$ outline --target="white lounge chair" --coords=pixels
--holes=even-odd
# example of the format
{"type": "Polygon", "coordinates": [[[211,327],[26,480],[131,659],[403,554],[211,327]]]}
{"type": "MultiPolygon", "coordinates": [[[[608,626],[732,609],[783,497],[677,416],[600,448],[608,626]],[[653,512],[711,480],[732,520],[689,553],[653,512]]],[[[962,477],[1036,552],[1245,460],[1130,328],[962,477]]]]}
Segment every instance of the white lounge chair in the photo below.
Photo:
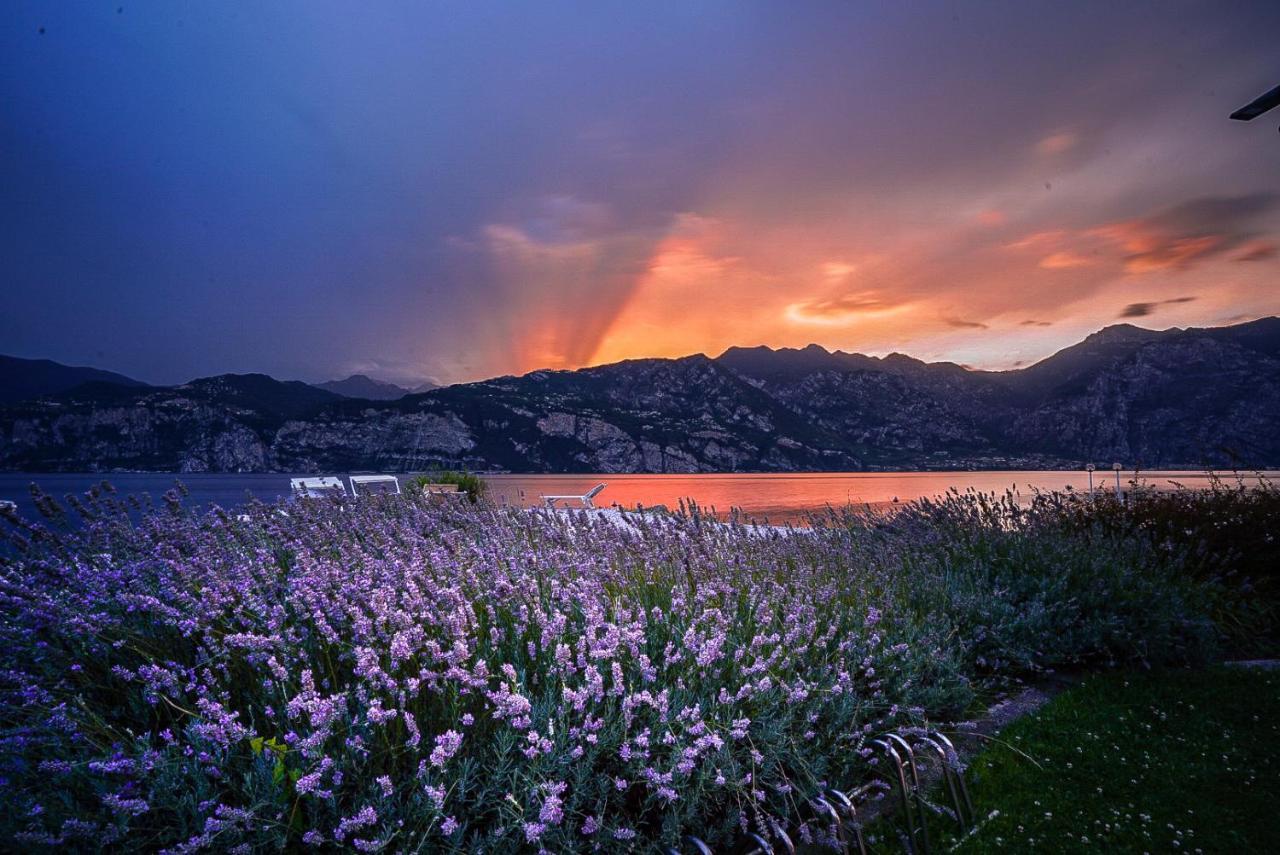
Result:
{"type": "Polygon", "coordinates": [[[398,479],[393,475],[349,475],[352,496],[362,493],[369,494],[401,494],[401,489],[398,479]]]}
{"type": "Polygon", "coordinates": [[[291,488],[294,495],[301,498],[318,498],[327,496],[338,495],[344,497],[348,496],[346,487],[338,477],[324,477],[296,478],[291,479],[291,488]]]}
{"type": "Polygon", "coordinates": [[[573,501],[580,502],[583,508],[594,508],[593,498],[607,487],[607,483],[603,482],[594,487],[586,493],[582,495],[544,495],[540,496],[548,508],[554,508],[557,501],[573,501]]]}

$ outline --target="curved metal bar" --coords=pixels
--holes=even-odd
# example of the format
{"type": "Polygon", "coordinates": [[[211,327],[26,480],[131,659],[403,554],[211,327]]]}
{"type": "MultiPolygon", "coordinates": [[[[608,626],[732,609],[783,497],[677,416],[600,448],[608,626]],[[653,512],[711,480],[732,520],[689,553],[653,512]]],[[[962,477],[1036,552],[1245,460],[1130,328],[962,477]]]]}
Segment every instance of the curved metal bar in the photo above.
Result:
{"type": "Polygon", "coordinates": [[[747,836],[749,840],[755,843],[755,848],[747,851],[744,855],[774,855],[774,851],[771,845],[761,837],[753,832],[747,832],[747,836]]]}
{"type": "Polygon", "coordinates": [[[904,756],[906,757],[910,770],[913,784],[917,790],[920,788],[920,779],[915,759],[915,753],[910,743],[897,733],[891,733],[887,735],[887,739],[892,740],[902,746],[904,756]]]}
{"type": "Polygon", "coordinates": [[[867,795],[872,791],[882,788],[887,790],[892,789],[892,785],[881,780],[874,780],[849,791],[846,794],[850,801],[855,804],[866,799],[867,795]]]}
{"type": "Polygon", "coordinates": [[[854,811],[853,803],[845,793],[835,788],[828,788],[824,796],[827,799],[840,810],[850,813],[854,811]]]}
{"type": "Polygon", "coordinates": [[[887,738],[895,741],[903,746],[911,774],[914,799],[917,803],[920,822],[921,840],[923,851],[927,854],[931,848],[926,812],[924,808],[924,796],[914,751],[908,742],[901,735],[894,733],[890,733],[887,738]]]}
{"type": "Polygon", "coordinates": [[[888,740],[876,740],[875,743],[884,749],[887,754],[892,757],[897,774],[904,817],[908,832],[907,841],[909,848],[913,854],[915,850],[915,823],[913,817],[912,803],[902,757],[888,740]]]}
{"type": "Polygon", "coordinates": [[[844,823],[835,807],[824,797],[818,796],[811,802],[817,812],[828,815],[833,823],[835,828],[841,854],[848,852],[847,842],[845,838],[844,823]]]}
{"type": "Polygon", "coordinates": [[[962,832],[966,829],[968,825],[955,780],[957,775],[945,748],[938,742],[932,739],[928,734],[921,738],[924,744],[934,749],[938,753],[942,767],[942,774],[952,801],[957,822],[962,832]]]}
{"type": "Polygon", "coordinates": [[[698,855],[713,855],[711,848],[703,840],[691,835],[686,835],[683,839],[684,842],[688,843],[697,850],[698,855]]]}
{"type": "MultiPolygon", "coordinates": [[[[837,810],[843,812],[847,815],[849,825],[853,831],[860,855],[867,855],[865,840],[862,831],[862,825],[857,813],[857,809],[853,801],[843,792],[837,789],[831,788],[826,792],[834,801],[837,806],[837,810]]],[[[869,787],[864,787],[859,790],[864,793],[869,787]]]]}
{"type": "MultiPolygon", "coordinates": [[[[971,822],[976,822],[976,813],[961,770],[957,768],[956,773],[957,782],[971,822]]],[[[935,732],[933,735],[935,739],[940,740],[947,750],[950,757],[958,762],[959,754],[950,740],[943,733],[935,732]]]]}
{"type": "Polygon", "coordinates": [[[788,855],[795,855],[796,850],[794,844],[780,823],[774,818],[770,817],[768,823],[773,837],[780,842],[788,855]]]}

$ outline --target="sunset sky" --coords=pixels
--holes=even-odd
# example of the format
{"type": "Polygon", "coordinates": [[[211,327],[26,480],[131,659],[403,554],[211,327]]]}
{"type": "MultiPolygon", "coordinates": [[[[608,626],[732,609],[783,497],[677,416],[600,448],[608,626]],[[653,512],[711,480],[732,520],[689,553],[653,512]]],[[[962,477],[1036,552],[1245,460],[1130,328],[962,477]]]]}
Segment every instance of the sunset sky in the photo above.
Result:
{"type": "Polygon", "coordinates": [[[18,3],[0,21],[0,352],[105,367],[158,383],[235,370],[315,381],[362,372],[396,382],[453,381],[651,356],[718,353],[730,345],[822,346],[879,354],[895,351],[996,369],[1025,364],[1121,319],[1156,328],[1231,323],[1280,311],[1280,110],[1247,123],[1228,120],[1231,111],[1280,82],[1280,2],[860,3],[845,2],[519,3],[18,3]]]}

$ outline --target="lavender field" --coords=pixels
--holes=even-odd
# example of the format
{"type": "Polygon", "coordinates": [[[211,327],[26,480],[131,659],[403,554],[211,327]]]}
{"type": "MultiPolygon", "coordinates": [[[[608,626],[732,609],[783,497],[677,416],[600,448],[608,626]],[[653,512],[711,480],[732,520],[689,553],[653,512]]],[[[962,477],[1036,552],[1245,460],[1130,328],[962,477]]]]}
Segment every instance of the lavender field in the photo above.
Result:
{"type": "MultiPolygon", "coordinates": [[[[803,839],[821,842],[830,830],[802,818],[802,805],[825,784],[853,785],[869,775],[869,741],[890,727],[963,718],[994,691],[1052,668],[1208,661],[1235,630],[1262,619],[1232,581],[1174,536],[1116,504],[1046,496],[1029,506],[976,493],[911,504],[891,517],[831,512],[798,534],[725,525],[693,513],[640,516],[621,526],[596,515],[543,513],[388,496],[342,505],[327,499],[191,513],[172,494],[139,520],[107,489],[67,512],[45,496],[41,523],[10,515],[0,569],[0,839],[51,848],[129,847],[182,852],[333,846],[368,851],[647,851],[693,831],[714,846],[729,845],[770,816],[803,839]]],[[[1235,491],[1241,508],[1263,494],[1274,514],[1274,490],[1235,491]]],[[[1233,504],[1235,525],[1254,525],[1233,504]]]]}

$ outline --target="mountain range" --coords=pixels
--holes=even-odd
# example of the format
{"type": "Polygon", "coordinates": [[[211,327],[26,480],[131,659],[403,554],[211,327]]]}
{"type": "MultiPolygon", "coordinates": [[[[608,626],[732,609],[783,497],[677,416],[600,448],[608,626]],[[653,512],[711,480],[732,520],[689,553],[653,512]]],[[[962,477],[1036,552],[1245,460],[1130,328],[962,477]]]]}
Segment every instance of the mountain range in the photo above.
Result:
{"type": "Polygon", "coordinates": [[[444,466],[488,471],[573,472],[811,471],[980,468],[1076,468],[1087,462],[1147,467],[1275,468],[1280,453],[1280,318],[1266,318],[1229,327],[1153,331],[1125,324],[1110,326],[1031,366],[1011,371],[980,371],[893,354],[882,358],[820,348],[732,348],[716,358],[640,359],[571,371],[541,371],[411,393],[360,375],[320,387],[253,374],[215,376],[172,387],[147,386],[117,374],[0,357],[0,469],[26,471],[310,472],[360,470],[408,471],[444,466]]]}

